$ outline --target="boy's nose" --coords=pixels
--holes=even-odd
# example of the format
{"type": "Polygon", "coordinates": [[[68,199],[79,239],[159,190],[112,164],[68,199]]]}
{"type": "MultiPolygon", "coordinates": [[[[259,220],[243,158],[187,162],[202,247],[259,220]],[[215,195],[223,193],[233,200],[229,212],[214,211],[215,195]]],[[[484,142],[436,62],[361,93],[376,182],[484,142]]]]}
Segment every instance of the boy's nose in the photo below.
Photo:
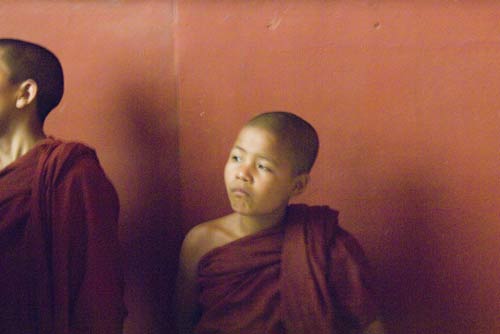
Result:
{"type": "Polygon", "coordinates": [[[248,166],[240,166],[240,167],[237,171],[236,175],[237,179],[247,182],[251,180],[251,174],[248,166]]]}

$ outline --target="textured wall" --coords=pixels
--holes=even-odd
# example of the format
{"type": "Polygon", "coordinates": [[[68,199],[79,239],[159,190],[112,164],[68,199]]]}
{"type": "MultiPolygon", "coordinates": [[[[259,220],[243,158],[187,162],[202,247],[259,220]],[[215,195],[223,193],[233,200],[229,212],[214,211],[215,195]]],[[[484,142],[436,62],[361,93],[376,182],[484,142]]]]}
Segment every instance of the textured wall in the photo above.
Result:
{"type": "Polygon", "coordinates": [[[265,110],[282,109],[293,111],[310,120],[319,131],[321,142],[320,156],[312,175],[312,184],[300,200],[309,203],[326,203],[340,210],[342,224],[360,238],[375,266],[381,294],[380,301],[391,333],[492,334],[500,332],[500,167],[500,26],[498,22],[500,3],[493,1],[296,1],[179,1],[176,38],[179,83],[178,90],[182,216],[185,228],[229,211],[223,187],[222,168],[237,130],[251,115],[265,110]]]}

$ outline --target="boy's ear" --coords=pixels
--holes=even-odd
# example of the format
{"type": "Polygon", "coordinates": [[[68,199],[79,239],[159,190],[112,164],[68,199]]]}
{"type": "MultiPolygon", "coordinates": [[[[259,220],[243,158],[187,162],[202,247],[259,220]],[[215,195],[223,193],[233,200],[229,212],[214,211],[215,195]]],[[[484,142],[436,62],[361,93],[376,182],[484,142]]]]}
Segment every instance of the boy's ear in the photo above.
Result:
{"type": "Polygon", "coordinates": [[[292,191],[292,197],[300,194],[304,192],[308,184],[310,178],[309,174],[305,173],[299,175],[295,177],[295,181],[294,187],[292,191]]]}
{"type": "Polygon", "coordinates": [[[19,89],[20,92],[18,97],[17,98],[16,102],[16,106],[19,110],[25,107],[34,101],[38,91],[38,87],[37,83],[33,80],[32,79],[28,79],[26,80],[20,84],[19,89]]]}

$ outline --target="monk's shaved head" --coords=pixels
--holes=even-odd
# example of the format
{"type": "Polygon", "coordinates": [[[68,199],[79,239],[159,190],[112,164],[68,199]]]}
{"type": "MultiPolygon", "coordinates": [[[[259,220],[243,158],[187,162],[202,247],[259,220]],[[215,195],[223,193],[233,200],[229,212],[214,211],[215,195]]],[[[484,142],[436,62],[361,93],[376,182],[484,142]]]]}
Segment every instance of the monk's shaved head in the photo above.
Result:
{"type": "Polygon", "coordinates": [[[286,148],[291,157],[294,168],[294,172],[297,174],[309,173],[317,157],[319,146],[319,140],[316,130],[306,121],[293,113],[281,111],[271,111],[256,116],[246,123],[245,127],[255,127],[263,129],[277,136],[278,139],[286,148]]]}
{"type": "Polygon", "coordinates": [[[30,79],[36,82],[38,89],[36,99],[38,116],[42,123],[50,111],[58,105],[63,95],[64,87],[64,80],[62,67],[57,57],[49,50],[39,45],[24,41],[15,39],[0,39],[0,60],[4,62],[9,71],[10,81],[15,84],[21,83],[26,80],[30,79]]]}

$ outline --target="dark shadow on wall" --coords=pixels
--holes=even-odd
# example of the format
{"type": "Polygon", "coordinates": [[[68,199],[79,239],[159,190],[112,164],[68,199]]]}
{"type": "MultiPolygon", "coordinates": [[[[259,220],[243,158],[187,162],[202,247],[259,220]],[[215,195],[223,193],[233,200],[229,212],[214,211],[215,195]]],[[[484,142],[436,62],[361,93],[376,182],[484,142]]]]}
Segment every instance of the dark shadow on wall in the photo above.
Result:
{"type": "Polygon", "coordinates": [[[181,235],[179,201],[178,148],[177,117],[173,103],[152,88],[153,82],[145,82],[129,83],[121,89],[120,94],[116,100],[122,102],[121,113],[115,118],[123,124],[117,124],[116,131],[124,131],[120,135],[121,158],[116,162],[123,164],[120,169],[123,174],[118,188],[121,202],[121,236],[125,257],[126,301],[129,313],[125,325],[125,334],[162,333],[173,333],[173,321],[171,303],[174,286],[181,235]]]}
{"type": "Polygon", "coordinates": [[[450,334],[456,332],[457,326],[452,324],[453,319],[458,320],[457,315],[453,313],[454,297],[446,287],[448,282],[442,280],[443,274],[446,270],[443,266],[443,235],[447,233],[437,211],[444,210],[439,207],[443,193],[433,172],[421,169],[400,176],[391,180],[380,188],[385,190],[380,193],[386,213],[385,218],[386,234],[381,237],[379,251],[384,254],[378,257],[382,262],[376,263],[375,268],[380,290],[380,300],[383,316],[390,334],[406,333],[411,334],[427,333],[432,334],[450,334]]]}

